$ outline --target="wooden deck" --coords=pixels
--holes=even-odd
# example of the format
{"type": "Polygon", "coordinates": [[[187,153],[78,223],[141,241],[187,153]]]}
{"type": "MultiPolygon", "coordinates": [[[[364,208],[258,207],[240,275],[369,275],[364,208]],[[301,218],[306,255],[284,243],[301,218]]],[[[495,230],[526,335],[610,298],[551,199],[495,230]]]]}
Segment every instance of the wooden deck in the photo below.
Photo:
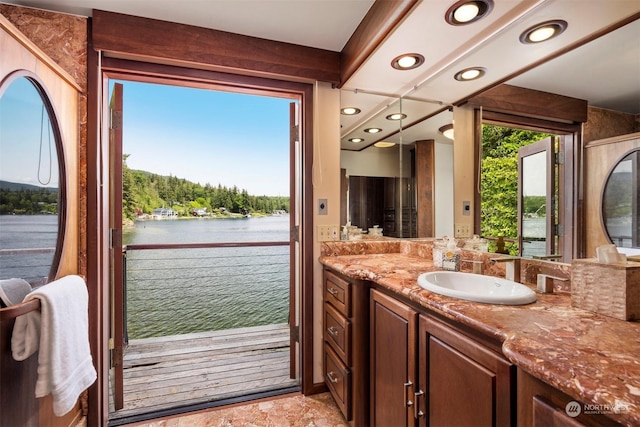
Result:
{"type": "Polygon", "coordinates": [[[181,406],[206,402],[241,396],[247,394],[297,386],[300,382],[289,378],[289,328],[287,324],[280,324],[246,328],[145,339],[131,340],[124,356],[124,409],[115,412],[111,403],[110,418],[115,419],[181,406]]]}

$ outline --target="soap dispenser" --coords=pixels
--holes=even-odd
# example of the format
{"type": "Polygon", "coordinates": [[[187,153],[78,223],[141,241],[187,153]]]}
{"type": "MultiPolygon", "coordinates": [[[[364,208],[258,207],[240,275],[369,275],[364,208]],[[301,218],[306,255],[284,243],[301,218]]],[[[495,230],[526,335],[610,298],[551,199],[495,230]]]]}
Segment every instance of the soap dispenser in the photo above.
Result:
{"type": "Polygon", "coordinates": [[[444,270],[455,271],[460,271],[460,248],[457,247],[457,242],[454,238],[450,237],[447,242],[446,250],[444,251],[442,259],[442,267],[444,270]]]}

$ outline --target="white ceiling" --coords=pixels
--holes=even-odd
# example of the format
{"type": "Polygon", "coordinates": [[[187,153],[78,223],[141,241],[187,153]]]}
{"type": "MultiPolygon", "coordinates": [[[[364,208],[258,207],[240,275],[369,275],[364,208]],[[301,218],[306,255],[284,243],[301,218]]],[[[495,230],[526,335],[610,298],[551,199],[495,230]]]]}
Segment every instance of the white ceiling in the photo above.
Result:
{"type": "MultiPolygon", "coordinates": [[[[385,129],[381,137],[397,132],[397,123],[391,123],[383,118],[391,110],[401,108],[408,116],[407,124],[425,117],[431,117],[420,125],[402,132],[403,141],[430,139],[446,142],[436,129],[452,119],[446,107],[505,79],[509,84],[583,99],[593,106],[634,114],[640,113],[640,0],[494,0],[494,8],[487,17],[467,26],[450,26],[444,20],[445,12],[456,0],[421,0],[381,45],[343,86],[341,104],[360,107],[363,113],[352,117],[341,116],[341,137],[343,149],[357,150],[374,142],[371,138],[359,147],[347,141],[354,136],[362,136],[363,128],[376,126],[385,129]],[[551,19],[565,19],[568,23],[567,30],[559,37],[538,45],[524,45],[519,42],[519,34],[533,25],[551,19]],[[427,59],[422,67],[408,72],[390,68],[391,59],[406,52],[422,53],[427,59]],[[452,77],[456,72],[469,66],[482,66],[488,70],[484,78],[472,82],[457,82],[452,77]],[[581,47],[585,42],[629,17],[636,17],[634,22],[581,47]],[[544,63],[528,71],[532,65],[544,63]],[[555,59],[548,59],[568,51],[555,59]]],[[[9,3],[89,16],[92,8],[193,25],[335,51],[341,50],[372,4],[373,0],[17,0],[9,3]]]]}

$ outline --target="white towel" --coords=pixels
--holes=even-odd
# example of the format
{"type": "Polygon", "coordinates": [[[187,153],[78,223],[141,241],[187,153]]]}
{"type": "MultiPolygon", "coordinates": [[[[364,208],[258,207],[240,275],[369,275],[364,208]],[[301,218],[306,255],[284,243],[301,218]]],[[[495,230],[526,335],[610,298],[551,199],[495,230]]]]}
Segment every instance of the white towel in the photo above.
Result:
{"type": "Polygon", "coordinates": [[[72,275],[56,280],[37,289],[27,295],[25,301],[37,298],[41,303],[41,310],[28,313],[17,318],[14,327],[11,344],[13,357],[18,361],[26,359],[39,349],[35,397],[41,397],[51,394],[53,398],[53,408],[55,416],[62,416],[72,409],[81,393],[89,387],[96,379],[96,372],[91,358],[88,336],[88,295],[85,282],[81,277],[72,275]]]}

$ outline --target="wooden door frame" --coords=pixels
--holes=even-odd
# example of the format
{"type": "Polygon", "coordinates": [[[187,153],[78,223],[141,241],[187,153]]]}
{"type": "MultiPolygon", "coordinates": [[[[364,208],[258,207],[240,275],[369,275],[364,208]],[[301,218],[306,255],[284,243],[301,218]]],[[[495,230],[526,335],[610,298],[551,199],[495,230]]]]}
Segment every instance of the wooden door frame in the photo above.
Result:
{"type": "Polygon", "coordinates": [[[260,93],[271,96],[280,93],[299,99],[302,143],[299,161],[301,173],[298,178],[301,191],[298,203],[300,220],[300,345],[301,387],[303,394],[312,394],[318,391],[313,381],[313,208],[312,167],[313,161],[313,86],[309,84],[204,70],[163,65],[108,57],[103,54],[89,55],[90,68],[89,91],[95,98],[95,102],[89,104],[88,116],[96,121],[89,120],[88,164],[87,173],[89,186],[87,202],[89,206],[95,206],[95,215],[88,218],[88,245],[91,249],[87,255],[89,281],[93,284],[94,293],[90,298],[90,311],[98,314],[90,332],[90,339],[98,370],[98,380],[90,391],[88,420],[91,425],[106,425],[108,418],[108,369],[109,357],[106,344],[109,336],[108,290],[109,282],[108,259],[109,172],[107,164],[108,151],[103,128],[105,120],[103,116],[106,107],[102,93],[107,80],[125,76],[143,82],[163,82],[178,86],[211,88],[216,85],[240,92],[260,93]]]}

